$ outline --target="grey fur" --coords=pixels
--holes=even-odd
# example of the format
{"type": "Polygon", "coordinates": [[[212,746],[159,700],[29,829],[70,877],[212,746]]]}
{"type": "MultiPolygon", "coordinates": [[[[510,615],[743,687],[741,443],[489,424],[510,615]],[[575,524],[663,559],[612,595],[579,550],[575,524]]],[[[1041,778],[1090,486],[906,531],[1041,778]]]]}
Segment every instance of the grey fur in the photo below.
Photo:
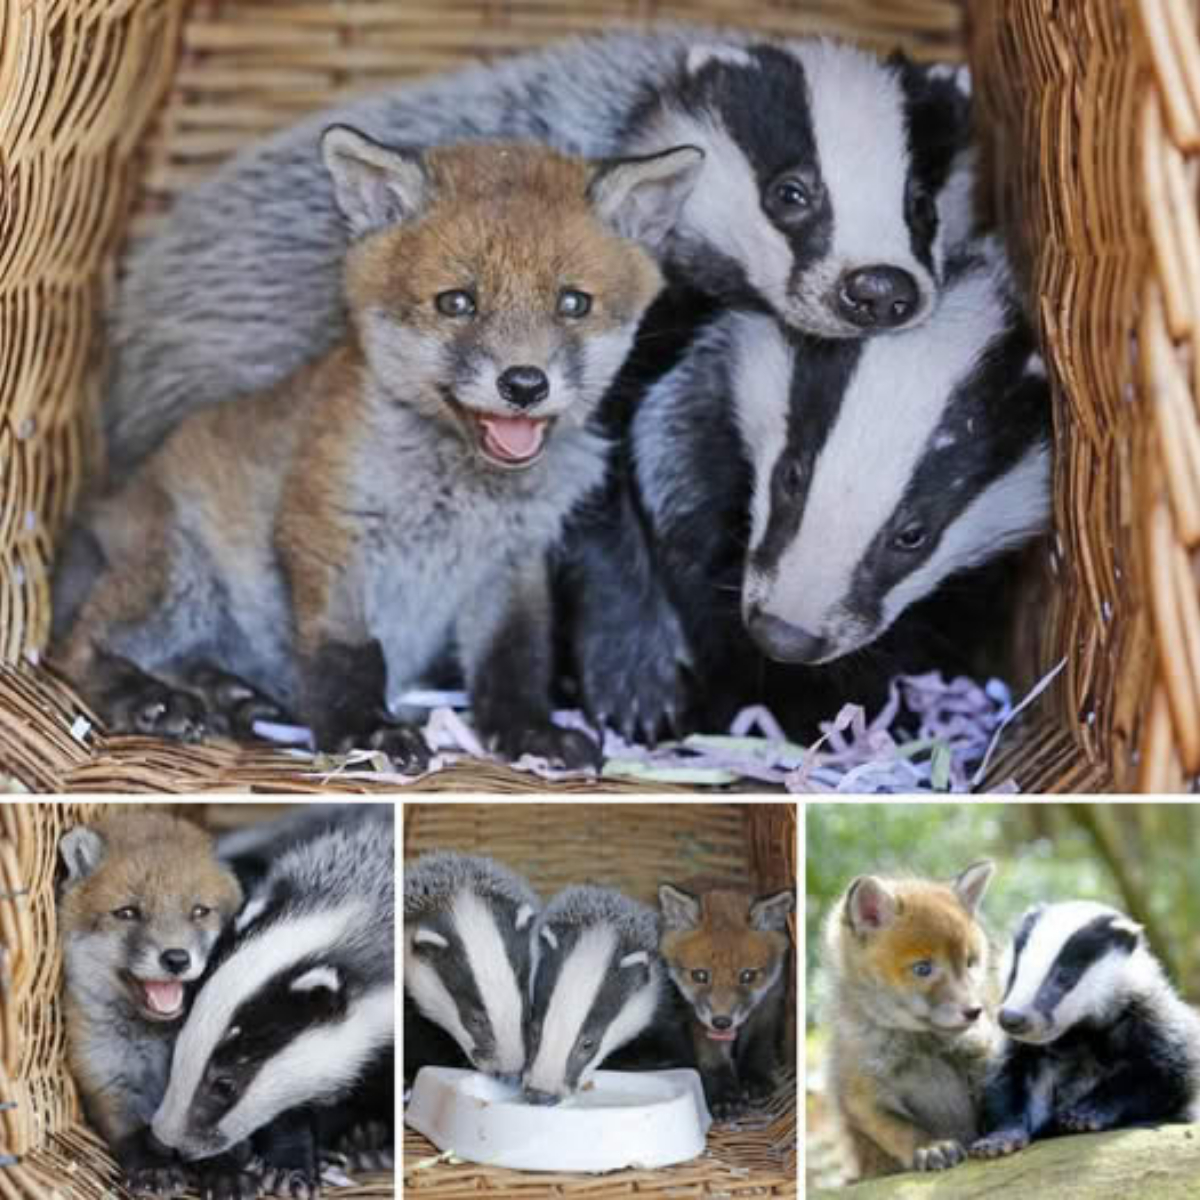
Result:
{"type": "Polygon", "coordinates": [[[574,885],[561,890],[547,905],[539,917],[539,930],[546,927],[584,928],[603,923],[614,928],[625,952],[641,949],[657,952],[660,929],[660,916],[654,909],[630,898],[615,889],[593,885],[574,885]]]}
{"type": "MultiPolygon", "coordinates": [[[[111,466],[121,471],[146,453],[189,410],[268,387],[333,344],[341,332],[342,314],[335,270],[346,238],[317,148],[320,131],[332,123],[351,124],[383,142],[421,147],[449,141],[507,137],[544,142],[564,152],[599,157],[656,151],[685,139],[703,145],[710,125],[672,100],[689,47],[708,42],[737,47],[752,41],[749,34],[678,25],[647,34],[624,32],[582,40],[379,93],[312,116],[237,155],[208,180],[179,199],[166,229],[133,251],[110,325],[114,356],[104,418],[111,466]]],[[[663,250],[668,260],[679,263],[692,281],[738,262],[738,249],[754,237],[714,248],[680,225],[663,250]]],[[[758,40],[797,53],[818,43],[758,40]]],[[[741,215],[746,224],[766,222],[749,208],[741,215]]],[[[905,220],[888,208],[880,220],[905,220]]],[[[962,223],[956,215],[946,214],[951,227],[962,223]]]]}
{"type": "Polygon", "coordinates": [[[412,864],[404,866],[404,917],[415,917],[444,908],[457,892],[468,887],[480,896],[501,897],[519,905],[526,904],[538,909],[541,901],[527,880],[509,868],[489,857],[467,855],[452,851],[433,851],[423,855],[412,864]]]}

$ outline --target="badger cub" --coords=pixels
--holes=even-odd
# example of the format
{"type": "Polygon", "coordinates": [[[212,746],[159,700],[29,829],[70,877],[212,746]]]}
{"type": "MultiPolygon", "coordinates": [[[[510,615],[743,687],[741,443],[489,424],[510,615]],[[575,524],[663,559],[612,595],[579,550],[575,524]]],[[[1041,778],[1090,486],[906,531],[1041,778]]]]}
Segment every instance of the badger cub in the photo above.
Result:
{"type": "Polygon", "coordinates": [[[184,1017],[186,987],[201,976],[221,931],[233,917],[242,899],[235,876],[217,862],[210,838],[196,826],[165,814],[130,810],[66,832],[58,848],[67,871],[58,902],[59,925],[64,949],[68,1056],[89,1119],[106,1140],[124,1172],[131,1192],[181,1193],[186,1182],[179,1160],[151,1140],[149,1126],[166,1089],[173,1045],[184,1017]]]}
{"type": "Polygon", "coordinates": [[[1200,1107],[1200,1017],[1175,992],[1146,943],[1142,928],[1117,910],[1096,903],[1078,901],[1038,906],[1024,914],[1009,955],[1008,987],[997,1020],[1006,1037],[985,1089],[985,1135],[970,1148],[973,1157],[990,1158],[1017,1152],[1035,1139],[1064,1134],[1098,1131],[1138,1124],[1196,1120],[1200,1107]]]}
{"type": "Polygon", "coordinates": [[[831,1027],[830,1080],[833,1101],[850,1144],[860,1179],[908,1170],[939,1170],[960,1164],[980,1131],[978,1116],[986,1068],[997,1039],[989,1008],[989,944],[976,914],[995,867],[987,860],[970,866],[949,885],[918,879],[889,880],[867,875],[854,880],[826,920],[823,959],[830,985],[828,1012],[831,1027]]]}
{"type": "Polygon", "coordinates": [[[658,891],[663,923],[660,950],[671,979],[688,1005],[690,1041],[711,1111],[718,1120],[732,1118],[770,1097],[783,1050],[790,946],[785,924],[796,903],[791,890],[761,897],[725,888],[696,893],[664,882],[658,891]]]}
{"type": "Polygon", "coordinates": [[[529,752],[577,765],[596,755],[590,739],[550,722],[552,651],[546,557],[567,513],[604,476],[604,443],[585,423],[629,350],[641,316],[663,284],[647,247],[666,237],[703,156],[686,146],[647,158],[590,163],[522,144],[466,144],[420,152],[386,148],[343,126],[323,135],[322,154],[351,237],[343,279],[350,326],[339,346],[271,391],[194,415],[124,485],[89,509],[70,543],[56,583],[57,654],[65,671],[114,728],[192,738],[203,735],[213,715],[201,696],[213,678],[242,680],[245,688],[217,686],[216,697],[262,693],[310,725],[318,749],[377,746],[411,769],[424,766],[429,752],[415,727],[389,720],[386,705],[450,650],[458,654],[482,734],[507,757],[529,752]]]}

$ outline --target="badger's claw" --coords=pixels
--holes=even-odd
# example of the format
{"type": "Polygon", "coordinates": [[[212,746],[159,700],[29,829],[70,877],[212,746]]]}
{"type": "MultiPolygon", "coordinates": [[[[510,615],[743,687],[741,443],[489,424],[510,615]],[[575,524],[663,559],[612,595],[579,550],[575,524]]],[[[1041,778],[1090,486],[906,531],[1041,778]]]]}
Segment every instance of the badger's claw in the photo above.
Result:
{"type": "Polygon", "coordinates": [[[391,1169],[394,1165],[394,1132],[390,1124],[384,1121],[365,1121],[351,1129],[339,1140],[335,1150],[344,1158],[349,1171],[379,1171],[391,1169]]]}
{"type": "Polygon", "coordinates": [[[1025,1149],[1029,1144],[1030,1138],[1023,1129],[1009,1129],[996,1132],[976,1140],[970,1147],[970,1157],[987,1159],[1007,1156],[1025,1149]]]}
{"type": "Polygon", "coordinates": [[[126,1189],[134,1195],[143,1196],[152,1196],[165,1199],[181,1196],[187,1191],[188,1183],[186,1173],[180,1164],[160,1164],[130,1169],[126,1179],[126,1189]]]}
{"type": "Polygon", "coordinates": [[[546,722],[546,724],[499,732],[494,739],[495,749],[507,760],[516,761],[526,754],[543,759],[555,767],[570,770],[576,770],[599,767],[601,759],[600,749],[592,738],[579,730],[565,729],[546,722]]]}
{"type": "Polygon", "coordinates": [[[261,1193],[262,1176],[258,1173],[231,1163],[223,1163],[198,1170],[194,1186],[202,1200],[257,1200],[261,1193]]]}
{"type": "Polygon", "coordinates": [[[184,742],[199,742],[208,733],[206,708],[203,701],[189,692],[177,689],[148,676],[142,676],[127,687],[116,688],[109,697],[107,717],[113,731],[169,738],[184,742]]]}
{"type": "Polygon", "coordinates": [[[320,1195],[320,1182],[317,1176],[303,1169],[297,1168],[268,1168],[262,1179],[262,1190],[265,1195],[283,1197],[289,1200],[313,1200],[320,1195]]]}
{"type": "Polygon", "coordinates": [[[347,737],[339,747],[339,753],[346,753],[355,749],[368,749],[378,751],[386,755],[396,770],[403,774],[419,774],[428,769],[432,752],[420,729],[408,724],[382,724],[364,738],[347,737]]]}
{"type": "Polygon", "coordinates": [[[1080,1133],[1099,1132],[1109,1127],[1111,1122],[1101,1115],[1099,1111],[1090,1105],[1082,1104],[1058,1114],[1056,1122],[1062,1131],[1069,1133],[1080,1133]]]}
{"type": "Polygon", "coordinates": [[[948,1139],[935,1142],[917,1149],[914,1156],[913,1168],[918,1171],[937,1171],[953,1168],[966,1160],[968,1154],[961,1143],[956,1140],[948,1139]]]}

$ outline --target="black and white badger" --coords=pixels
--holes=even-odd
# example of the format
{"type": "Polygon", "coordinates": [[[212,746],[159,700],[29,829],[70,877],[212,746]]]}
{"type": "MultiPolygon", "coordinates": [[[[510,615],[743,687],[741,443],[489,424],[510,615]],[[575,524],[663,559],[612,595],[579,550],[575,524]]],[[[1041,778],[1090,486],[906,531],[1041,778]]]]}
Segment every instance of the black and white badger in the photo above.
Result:
{"type": "Polygon", "coordinates": [[[658,913],[610,888],[579,884],[562,890],[537,917],[528,1062],[523,1078],[525,1097],[533,1104],[555,1104],[582,1088],[608,1056],[650,1031],[671,1004],[666,971],[658,951],[660,928],[658,913]]]}
{"type": "Polygon", "coordinates": [[[405,1075],[411,1075],[417,1066],[445,1062],[443,1041],[413,1018],[412,1010],[448,1034],[476,1069],[500,1076],[519,1076],[527,1061],[525,1032],[533,955],[534,919],[541,905],[538,896],[524,878],[491,859],[441,850],[423,856],[404,871],[404,913],[405,1075]]]}
{"type": "Polygon", "coordinates": [[[797,329],[827,337],[855,337],[922,321],[935,305],[948,252],[969,226],[968,99],[956,75],[824,40],[772,40],[701,27],[682,26],[580,39],[373,95],[312,117],[240,153],[211,178],[179,199],[163,231],[132,252],[113,318],[114,367],[104,411],[110,461],[118,470],[145,454],[187,410],[267,388],[335,343],[344,325],[338,272],[346,235],[318,149],[322,129],[345,123],[388,145],[426,146],[466,140],[527,139],[590,157],[650,154],[681,143],[699,146],[706,155],[699,182],[663,252],[670,276],[732,304],[769,308],[797,329]]]}
{"type": "Polygon", "coordinates": [[[175,1045],[169,1084],[151,1127],[157,1140],[190,1161],[240,1153],[251,1145],[263,1164],[266,1188],[300,1198],[318,1191],[318,1153],[345,1143],[361,1150],[364,1130],[372,1130],[383,1158],[390,1158],[394,1099],[394,831],[391,805],[349,806],[278,856],[235,921],[231,936],[201,988],[175,1045]]]}
{"type": "Polygon", "coordinates": [[[973,616],[977,595],[990,604],[994,588],[970,590],[958,576],[996,560],[1044,530],[1050,512],[1051,428],[1048,386],[998,245],[984,240],[951,264],[942,301],[929,321],[917,328],[863,342],[817,340],[790,330],[765,314],[724,313],[710,319],[671,370],[632,402],[622,503],[580,512],[581,536],[567,543],[568,592],[575,611],[573,655],[585,705],[595,716],[649,737],[683,711],[686,724],[715,727],[745,703],[768,700],[795,736],[807,736],[848,699],[875,706],[898,671],[967,670],[988,626],[973,616]],[[952,617],[964,631],[959,639],[946,631],[952,617]]]}
{"type": "Polygon", "coordinates": [[[1106,1130],[1137,1124],[1196,1120],[1200,1112],[1200,1016],[1178,997],[1148,947],[1141,926],[1111,907],[1091,902],[1074,901],[1034,907],[1024,915],[1009,953],[1008,985],[997,1021],[1007,1036],[985,1088],[983,1135],[969,1150],[974,1157],[991,1158],[1016,1152],[1036,1139],[1066,1134],[1106,1130]]]}

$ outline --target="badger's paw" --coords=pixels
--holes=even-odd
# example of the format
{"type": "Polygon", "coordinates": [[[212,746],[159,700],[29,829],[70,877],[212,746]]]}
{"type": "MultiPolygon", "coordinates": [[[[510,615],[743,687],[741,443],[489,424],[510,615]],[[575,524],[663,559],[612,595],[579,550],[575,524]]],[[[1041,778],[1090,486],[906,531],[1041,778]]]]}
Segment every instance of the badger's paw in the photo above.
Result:
{"type": "Polygon", "coordinates": [[[912,1165],[915,1171],[938,1171],[953,1168],[966,1160],[967,1152],[961,1143],[956,1140],[948,1139],[917,1148],[912,1165]]]}
{"type": "Polygon", "coordinates": [[[166,1163],[144,1166],[132,1169],[128,1172],[125,1185],[127,1190],[135,1196],[151,1196],[163,1199],[182,1196],[188,1190],[188,1181],[186,1173],[180,1164],[166,1163]]]}
{"type": "Polygon", "coordinates": [[[389,759],[395,769],[402,774],[420,774],[427,770],[433,754],[420,729],[408,724],[382,724],[364,738],[346,738],[339,750],[343,753],[356,749],[366,749],[381,752],[389,759]]]}
{"type": "Polygon", "coordinates": [[[208,728],[206,707],[201,699],[189,692],[174,688],[148,676],[142,676],[112,691],[108,698],[107,715],[110,726],[115,732],[136,733],[187,742],[198,742],[206,736],[208,728]]]}
{"type": "Polygon", "coordinates": [[[389,1170],[394,1166],[394,1131],[391,1125],[383,1121],[365,1121],[351,1129],[337,1142],[336,1150],[344,1159],[349,1170],[370,1172],[389,1170]]]}
{"type": "Polygon", "coordinates": [[[320,1181],[315,1173],[299,1168],[281,1168],[268,1168],[263,1177],[262,1190],[264,1195],[288,1198],[286,1200],[313,1200],[320,1195],[320,1181]]]}
{"type": "Polygon", "coordinates": [[[256,1200],[262,1193],[262,1176],[259,1172],[234,1163],[214,1160],[208,1167],[198,1163],[193,1185],[201,1200],[256,1200]]]}
{"type": "Polygon", "coordinates": [[[197,666],[188,674],[188,682],[204,699],[210,712],[209,723],[214,732],[223,733],[242,740],[250,740],[257,736],[254,731],[255,722],[262,721],[280,724],[292,724],[292,717],[271,698],[240,677],[205,663],[197,666]]]}
{"type": "Polygon", "coordinates": [[[1106,1117],[1095,1107],[1087,1104],[1080,1104],[1059,1113],[1056,1118],[1056,1124],[1062,1132],[1070,1134],[1099,1132],[1111,1127],[1112,1120],[1106,1117]]]}
{"type": "Polygon", "coordinates": [[[745,1093],[737,1090],[720,1091],[710,1097],[709,1102],[710,1112],[715,1122],[720,1123],[735,1121],[745,1116],[751,1110],[751,1105],[745,1093]]]}
{"type": "Polygon", "coordinates": [[[1018,1152],[1026,1148],[1030,1141],[1029,1135],[1022,1129],[1009,1129],[998,1131],[976,1140],[970,1147],[970,1157],[984,1159],[1004,1157],[1018,1152]]]}
{"type": "Polygon", "coordinates": [[[596,742],[586,734],[577,730],[561,728],[549,723],[499,731],[493,740],[495,750],[505,758],[514,762],[527,755],[543,759],[553,767],[568,770],[580,770],[600,767],[601,753],[596,742]]]}

